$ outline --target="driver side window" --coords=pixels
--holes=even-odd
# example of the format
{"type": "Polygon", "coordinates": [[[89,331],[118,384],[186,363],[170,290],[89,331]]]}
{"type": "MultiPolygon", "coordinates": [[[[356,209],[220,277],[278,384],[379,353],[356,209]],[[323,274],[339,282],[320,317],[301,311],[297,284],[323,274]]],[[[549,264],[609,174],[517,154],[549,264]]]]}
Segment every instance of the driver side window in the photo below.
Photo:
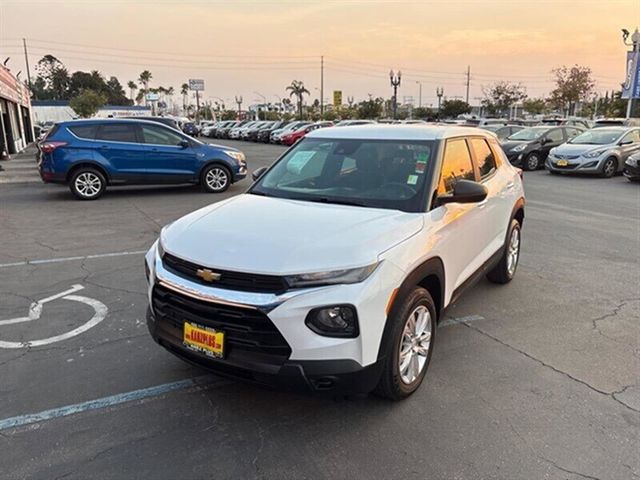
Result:
{"type": "Polygon", "coordinates": [[[456,183],[459,179],[475,180],[475,176],[470,153],[465,139],[461,138],[447,141],[444,154],[440,179],[438,187],[438,196],[452,193],[456,183]]]}

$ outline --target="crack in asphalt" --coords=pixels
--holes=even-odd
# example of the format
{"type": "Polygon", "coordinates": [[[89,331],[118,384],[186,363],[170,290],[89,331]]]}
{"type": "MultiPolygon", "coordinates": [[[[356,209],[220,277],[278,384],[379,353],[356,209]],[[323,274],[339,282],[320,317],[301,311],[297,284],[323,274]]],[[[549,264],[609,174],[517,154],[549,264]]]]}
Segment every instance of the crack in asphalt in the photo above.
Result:
{"type": "Polygon", "coordinates": [[[133,202],[130,200],[127,202],[137,211],[144,217],[149,221],[154,224],[157,228],[152,230],[156,235],[159,235],[160,231],[163,227],[159,222],[154,219],[148,214],[133,202]]]}
{"type": "Polygon", "coordinates": [[[608,339],[616,342],[621,343],[619,340],[609,336],[602,332],[597,324],[600,322],[610,318],[616,317],[624,307],[631,303],[636,301],[640,301],[640,297],[636,298],[624,299],[619,304],[615,306],[611,312],[595,318],[591,320],[592,324],[592,329],[598,332],[602,336],[608,339]]]}
{"type": "Polygon", "coordinates": [[[599,389],[582,380],[547,363],[535,357],[528,353],[513,346],[473,325],[466,323],[461,323],[466,327],[477,332],[510,349],[541,365],[554,371],[572,380],[585,386],[595,392],[610,398],[627,409],[640,414],[640,410],[634,408],[619,399],[614,395],[621,393],[631,386],[625,386],[622,390],[613,392],[610,393],[599,389]]]}
{"type": "Polygon", "coordinates": [[[596,477],[586,474],[585,474],[565,468],[559,465],[555,462],[543,456],[539,456],[540,459],[546,462],[551,465],[555,468],[563,472],[578,476],[585,479],[592,480],[602,480],[598,477],[596,477]]]}

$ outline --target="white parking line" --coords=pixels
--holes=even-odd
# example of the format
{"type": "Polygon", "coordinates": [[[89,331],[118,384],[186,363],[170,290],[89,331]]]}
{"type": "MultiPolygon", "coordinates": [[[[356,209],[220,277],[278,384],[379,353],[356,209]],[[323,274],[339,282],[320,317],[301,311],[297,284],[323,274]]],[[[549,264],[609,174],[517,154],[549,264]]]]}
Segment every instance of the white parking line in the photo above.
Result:
{"type": "Polygon", "coordinates": [[[82,285],[76,284],[66,291],[59,293],[38,301],[31,304],[30,307],[28,316],[24,317],[15,318],[7,320],[0,320],[0,326],[5,325],[25,322],[39,319],[42,312],[43,304],[69,295],[85,288],[82,285]]]}
{"type": "Polygon", "coordinates": [[[70,261],[91,259],[132,255],[138,255],[146,253],[146,249],[140,251],[131,251],[97,254],[82,256],[65,257],[49,259],[29,260],[18,262],[0,264],[0,268],[30,265],[35,265],[66,262],[70,261]]]}
{"type": "Polygon", "coordinates": [[[205,375],[188,379],[128,392],[105,397],[81,403],[69,405],[36,413],[17,416],[0,420],[0,431],[18,427],[56,418],[63,417],[91,410],[101,409],[124,403],[162,395],[173,391],[182,390],[194,387],[201,387],[231,383],[224,379],[210,375],[205,375]]]}

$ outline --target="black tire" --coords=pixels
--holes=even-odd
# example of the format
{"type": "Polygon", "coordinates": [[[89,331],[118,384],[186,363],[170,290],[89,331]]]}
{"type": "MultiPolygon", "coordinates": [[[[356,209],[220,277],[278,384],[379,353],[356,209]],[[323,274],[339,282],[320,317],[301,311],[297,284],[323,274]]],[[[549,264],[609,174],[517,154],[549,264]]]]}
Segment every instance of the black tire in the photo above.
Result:
{"type": "Polygon", "coordinates": [[[610,178],[614,176],[617,171],[618,166],[616,157],[609,157],[604,162],[600,176],[604,178],[610,178]]]}
{"type": "Polygon", "coordinates": [[[520,256],[521,244],[521,226],[517,219],[512,219],[508,230],[503,249],[503,254],[499,262],[486,276],[491,282],[499,284],[505,284],[509,282],[514,278],[520,256]],[[511,269],[510,257],[513,238],[514,235],[517,235],[517,248],[515,260],[515,264],[511,269]]]}
{"type": "Polygon", "coordinates": [[[522,163],[523,170],[527,171],[531,171],[536,170],[540,168],[542,164],[542,160],[540,154],[536,152],[532,152],[525,157],[522,163]]]}
{"type": "Polygon", "coordinates": [[[99,170],[88,167],[82,167],[74,171],[70,179],[69,187],[71,191],[77,199],[85,201],[95,200],[101,197],[106,188],[106,180],[104,176],[99,170]]]}
{"type": "Polygon", "coordinates": [[[228,189],[232,182],[232,178],[229,169],[222,165],[218,164],[213,164],[206,167],[201,174],[201,185],[204,190],[209,193],[222,193],[228,189]]]}
{"type": "Polygon", "coordinates": [[[413,394],[421,385],[429,366],[435,342],[437,325],[437,318],[435,305],[431,296],[428,291],[417,286],[402,302],[399,307],[394,309],[397,313],[388,319],[391,324],[383,339],[381,351],[386,353],[383,363],[381,377],[375,390],[376,394],[395,401],[401,400],[413,394]],[[425,307],[429,314],[430,322],[430,337],[428,351],[426,357],[419,355],[425,359],[422,368],[414,380],[408,384],[404,379],[400,369],[400,350],[403,343],[405,327],[410,319],[410,315],[420,307],[425,307]]]}

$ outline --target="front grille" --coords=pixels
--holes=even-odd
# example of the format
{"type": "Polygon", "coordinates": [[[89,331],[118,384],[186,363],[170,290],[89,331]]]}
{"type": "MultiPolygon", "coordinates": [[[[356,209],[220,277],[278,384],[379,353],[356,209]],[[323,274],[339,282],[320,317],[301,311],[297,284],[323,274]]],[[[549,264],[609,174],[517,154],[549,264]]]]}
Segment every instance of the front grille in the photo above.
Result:
{"type": "Polygon", "coordinates": [[[281,366],[291,353],[291,349],[284,338],[266,314],[253,309],[231,306],[194,299],[176,292],[158,284],[153,288],[152,299],[153,313],[166,338],[176,345],[182,345],[184,322],[188,321],[225,332],[225,359],[237,365],[251,363],[255,363],[281,366]]]}
{"type": "Polygon", "coordinates": [[[162,259],[165,268],[175,274],[201,284],[225,289],[263,293],[272,293],[277,294],[282,293],[287,290],[287,283],[283,277],[267,275],[253,274],[214,269],[208,268],[221,276],[220,279],[213,282],[208,282],[204,280],[197,275],[197,271],[201,269],[207,268],[177,257],[166,252],[162,259]]]}

